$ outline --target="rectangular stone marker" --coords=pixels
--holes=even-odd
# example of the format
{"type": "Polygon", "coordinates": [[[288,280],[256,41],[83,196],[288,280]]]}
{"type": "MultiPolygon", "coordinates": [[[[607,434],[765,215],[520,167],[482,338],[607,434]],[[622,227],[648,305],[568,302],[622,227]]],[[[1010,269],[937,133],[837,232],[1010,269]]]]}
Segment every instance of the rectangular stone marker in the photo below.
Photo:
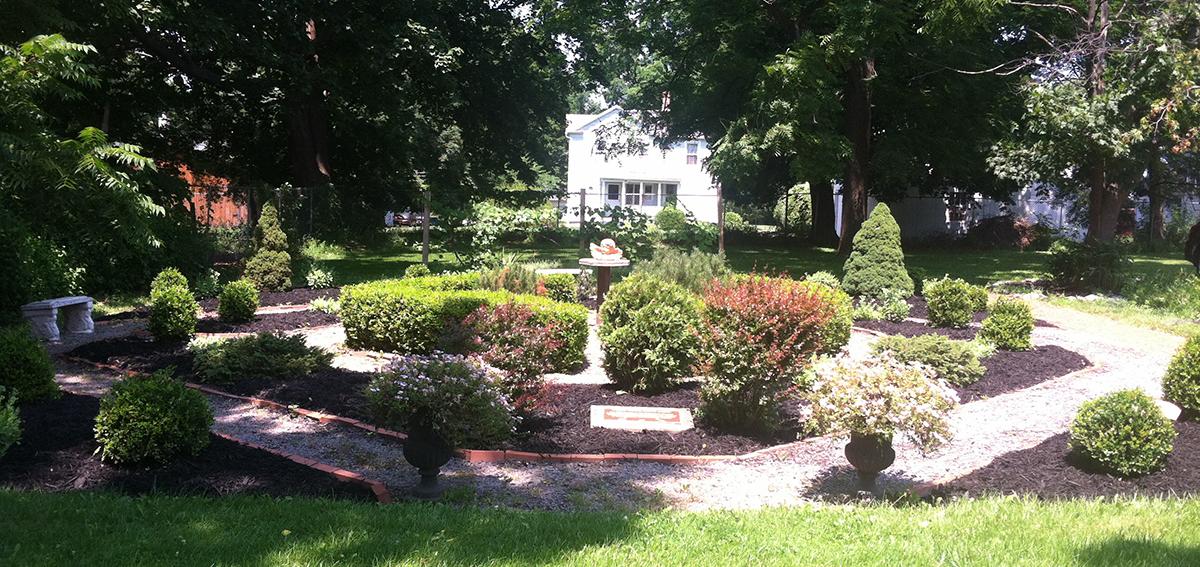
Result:
{"type": "Polygon", "coordinates": [[[591,411],[590,427],[601,427],[605,428],[638,431],[643,430],[666,431],[678,432],[693,428],[694,424],[690,410],[682,408],[643,407],[623,406],[610,406],[592,405],[591,411]]]}

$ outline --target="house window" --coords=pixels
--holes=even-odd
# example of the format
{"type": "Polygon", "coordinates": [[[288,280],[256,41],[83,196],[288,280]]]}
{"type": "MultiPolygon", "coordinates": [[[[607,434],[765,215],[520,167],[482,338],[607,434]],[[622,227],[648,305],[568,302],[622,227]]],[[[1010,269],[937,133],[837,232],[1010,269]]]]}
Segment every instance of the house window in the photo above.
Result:
{"type": "Polygon", "coordinates": [[[664,206],[669,205],[673,205],[678,203],[677,188],[677,184],[662,184],[662,203],[664,206]]]}
{"type": "Polygon", "coordinates": [[[609,180],[602,183],[605,188],[604,196],[606,205],[613,206],[624,206],[640,208],[655,208],[677,202],[678,182],[615,180],[609,180]]]}
{"type": "Polygon", "coordinates": [[[624,205],[629,206],[640,206],[642,203],[641,184],[638,182],[625,182],[625,190],[624,205]]]}
{"type": "Polygon", "coordinates": [[[690,142],[686,144],[686,149],[687,153],[686,162],[689,165],[693,165],[698,163],[698,143],[694,142],[690,142]]]}
{"type": "Polygon", "coordinates": [[[607,205],[619,205],[622,185],[620,182],[611,182],[606,184],[606,191],[605,200],[607,205]]]}
{"type": "Polygon", "coordinates": [[[659,188],[659,183],[642,183],[642,206],[659,206],[659,196],[658,192],[659,188]]]}

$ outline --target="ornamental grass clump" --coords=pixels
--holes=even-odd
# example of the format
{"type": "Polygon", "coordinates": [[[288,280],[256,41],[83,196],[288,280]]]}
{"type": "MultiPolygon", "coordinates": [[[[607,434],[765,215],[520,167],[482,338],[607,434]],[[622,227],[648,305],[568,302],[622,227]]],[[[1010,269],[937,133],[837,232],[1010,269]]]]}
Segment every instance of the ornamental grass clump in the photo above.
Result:
{"type": "Polygon", "coordinates": [[[1168,367],[1162,382],[1164,397],[1190,413],[1195,414],[1200,412],[1200,336],[1193,336],[1186,341],[1175,354],[1168,367]]]}
{"type": "Polygon", "coordinates": [[[1014,351],[1024,351],[1032,348],[1031,334],[1034,328],[1034,319],[1029,305],[1019,299],[1002,297],[996,300],[992,305],[989,316],[983,321],[979,334],[979,339],[990,343],[1003,350],[1014,351]]]}
{"type": "Polygon", "coordinates": [[[928,304],[928,320],[932,326],[958,328],[965,327],[971,323],[975,310],[974,300],[972,296],[971,285],[961,279],[945,277],[941,279],[927,281],[924,285],[924,295],[928,304]]]}
{"type": "Polygon", "coordinates": [[[484,448],[493,447],[509,439],[515,431],[518,419],[514,414],[514,407],[504,393],[498,376],[478,363],[460,356],[437,353],[430,356],[405,356],[392,361],[367,387],[364,393],[370,413],[377,424],[401,430],[428,429],[437,434],[452,448],[484,448]]]}
{"type": "Polygon", "coordinates": [[[484,361],[504,373],[500,380],[503,390],[519,411],[526,412],[537,406],[543,396],[545,388],[545,374],[554,369],[553,356],[563,345],[557,325],[553,322],[546,323],[539,321],[532,309],[525,305],[511,301],[500,305],[480,307],[464,320],[464,326],[470,334],[469,344],[472,351],[479,354],[484,361]]]}
{"type": "Polygon", "coordinates": [[[1171,453],[1176,433],[1172,422],[1146,393],[1136,389],[1115,392],[1087,402],[1081,407],[1070,427],[1070,448],[1105,471],[1125,477],[1141,476],[1160,470],[1166,463],[1167,457],[1171,453]]]}
{"type": "Polygon", "coordinates": [[[878,203],[853,239],[852,251],[844,266],[842,287],[849,295],[878,297],[887,289],[899,290],[906,298],[914,294],[914,282],[905,268],[900,229],[886,204],[878,203]]]}
{"type": "Polygon", "coordinates": [[[815,378],[808,398],[812,403],[812,423],[819,432],[838,435],[855,434],[889,439],[898,434],[906,436],[922,451],[931,451],[951,439],[949,414],[958,403],[958,395],[927,366],[904,363],[885,353],[865,360],[857,360],[847,356],[828,358],[817,363],[812,373],[815,378]]]}
{"type": "Polygon", "coordinates": [[[780,421],[779,406],[803,376],[812,356],[825,349],[823,329],[836,314],[836,307],[820,294],[787,280],[752,275],[729,283],[715,282],[705,295],[704,326],[701,336],[706,378],[700,390],[699,418],[709,424],[727,430],[768,432],[776,429],[780,421]]]}

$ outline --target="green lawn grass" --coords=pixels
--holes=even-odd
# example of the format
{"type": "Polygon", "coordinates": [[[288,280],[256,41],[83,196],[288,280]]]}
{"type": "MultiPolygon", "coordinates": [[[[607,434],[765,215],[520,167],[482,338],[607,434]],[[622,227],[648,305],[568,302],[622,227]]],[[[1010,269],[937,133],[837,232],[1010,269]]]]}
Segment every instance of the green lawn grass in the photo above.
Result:
{"type": "Polygon", "coordinates": [[[63,565],[655,565],[1046,565],[1200,565],[1200,500],[1075,501],[1047,503],[1018,499],[991,499],[909,507],[873,506],[817,506],[737,512],[563,513],[464,508],[419,504],[375,505],[300,499],[226,498],[137,498],[92,494],[45,494],[0,491],[4,522],[0,535],[0,565],[63,565]]]}

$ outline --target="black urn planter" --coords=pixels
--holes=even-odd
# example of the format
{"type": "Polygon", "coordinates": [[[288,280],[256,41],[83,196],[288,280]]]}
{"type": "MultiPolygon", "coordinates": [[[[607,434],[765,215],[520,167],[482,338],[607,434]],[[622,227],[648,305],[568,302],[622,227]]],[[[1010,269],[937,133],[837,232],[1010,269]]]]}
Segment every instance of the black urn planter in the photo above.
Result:
{"type": "Polygon", "coordinates": [[[445,465],[453,455],[454,449],[445,440],[442,436],[429,427],[412,427],[407,432],[408,437],[403,445],[403,455],[406,461],[420,471],[421,479],[413,492],[414,496],[424,499],[437,499],[443,490],[438,481],[441,466],[445,465]]]}
{"type": "Polygon", "coordinates": [[[879,472],[892,465],[895,459],[895,452],[892,446],[892,437],[887,435],[869,435],[852,433],[850,441],[845,447],[845,456],[850,463],[857,471],[860,483],[863,488],[869,490],[873,489],[879,472]]]}

